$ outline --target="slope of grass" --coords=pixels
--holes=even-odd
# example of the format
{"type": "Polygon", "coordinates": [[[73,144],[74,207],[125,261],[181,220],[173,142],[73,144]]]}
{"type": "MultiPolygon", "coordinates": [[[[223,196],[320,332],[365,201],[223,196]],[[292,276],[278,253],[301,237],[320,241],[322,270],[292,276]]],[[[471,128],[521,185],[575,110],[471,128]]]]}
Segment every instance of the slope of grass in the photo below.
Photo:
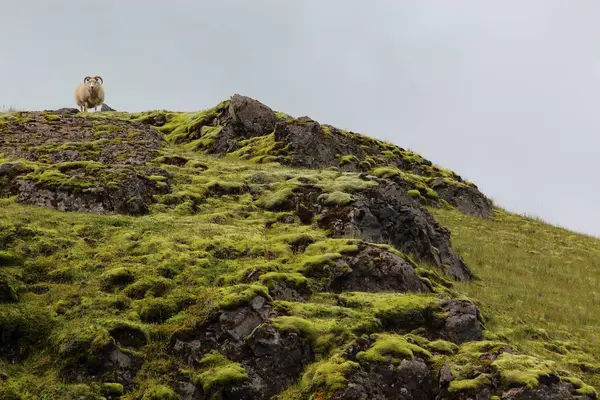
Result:
{"type": "Polygon", "coordinates": [[[539,220],[497,210],[495,217],[488,221],[467,216],[452,210],[431,209],[439,222],[451,230],[453,245],[480,279],[469,285],[458,285],[461,290],[479,303],[487,319],[487,327],[496,334],[509,339],[523,349],[557,362],[562,368],[584,375],[588,383],[600,388],[600,279],[600,240],[550,225],[539,220]]]}

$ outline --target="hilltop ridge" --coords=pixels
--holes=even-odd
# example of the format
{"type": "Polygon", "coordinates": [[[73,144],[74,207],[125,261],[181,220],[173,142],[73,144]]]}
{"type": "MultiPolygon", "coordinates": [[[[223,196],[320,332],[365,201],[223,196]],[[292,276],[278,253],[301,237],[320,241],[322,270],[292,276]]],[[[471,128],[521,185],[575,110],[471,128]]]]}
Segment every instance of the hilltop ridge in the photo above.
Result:
{"type": "Polygon", "coordinates": [[[5,398],[238,399],[452,399],[485,398],[521,399],[596,398],[596,392],[575,370],[515,348],[508,338],[490,331],[478,304],[464,295],[462,288],[481,279],[452,244],[452,231],[438,221],[454,216],[489,223],[505,215],[472,183],[409,150],[303,117],[296,118],[273,110],[257,100],[237,94],[207,110],[191,113],[157,110],[138,113],[106,112],[83,114],[74,109],[0,114],[0,392],[5,398]]]}

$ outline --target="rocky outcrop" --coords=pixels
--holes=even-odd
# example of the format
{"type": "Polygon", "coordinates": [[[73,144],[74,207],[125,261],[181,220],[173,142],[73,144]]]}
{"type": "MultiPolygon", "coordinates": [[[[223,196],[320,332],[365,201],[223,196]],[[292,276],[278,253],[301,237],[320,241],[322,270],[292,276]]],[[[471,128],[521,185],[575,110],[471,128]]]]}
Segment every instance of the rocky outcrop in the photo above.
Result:
{"type": "Polygon", "coordinates": [[[156,157],[163,140],[160,134],[145,124],[119,120],[101,120],[75,116],[77,109],[62,109],[51,112],[37,112],[23,113],[16,117],[6,119],[0,139],[0,152],[6,157],[25,160],[0,163],[0,196],[17,196],[19,202],[33,205],[53,208],[64,211],[89,211],[103,214],[120,213],[132,215],[146,214],[155,194],[170,192],[170,175],[160,168],[149,168],[144,165],[156,157]]]}
{"type": "Polygon", "coordinates": [[[403,258],[386,250],[360,243],[358,253],[342,257],[336,261],[336,267],[332,271],[338,271],[324,289],[335,293],[361,291],[359,292],[430,292],[431,288],[426,285],[417,274],[413,265],[403,258]]]}
{"type": "Polygon", "coordinates": [[[320,227],[331,230],[333,237],[357,236],[366,241],[378,243],[389,243],[402,252],[413,255],[418,259],[427,261],[439,267],[457,280],[470,281],[473,277],[472,272],[462,259],[451,247],[449,230],[439,225],[433,216],[414,203],[412,199],[393,184],[387,185],[383,184],[374,189],[360,193],[357,198],[351,206],[331,208],[323,210],[318,220],[320,227]]]}
{"type": "MultiPolygon", "coordinates": [[[[195,328],[173,334],[170,346],[171,351],[186,362],[197,365],[210,350],[217,350],[231,361],[240,363],[248,375],[248,381],[234,387],[221,387],[217,389],[228,399],[235,393],[245,393],[240,399],[268,399],[295,381],[306,365],[315,358],[308,340],[295,333],[279,331],[267,319],[276,315],[269,301],[263,297],[257,295],[247,304],[231,309],[218,311],[205,323],[195,328]]],[[[215,393],[203,393],[207,396],[211,396],[215,393]]]]}

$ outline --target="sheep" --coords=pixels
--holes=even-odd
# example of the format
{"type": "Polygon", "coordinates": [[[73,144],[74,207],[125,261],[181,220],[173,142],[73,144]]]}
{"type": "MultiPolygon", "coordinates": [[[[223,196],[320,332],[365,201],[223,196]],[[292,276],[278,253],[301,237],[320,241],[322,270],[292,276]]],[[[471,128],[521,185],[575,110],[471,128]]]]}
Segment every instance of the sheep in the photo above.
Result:
{"type": "Polygon", "coordinates": [[[77,104],[82,112],[87,112],[89,108],[93,108],[95,112],[99,106],[100,108],[104,101],[104,97],[103,79],[99,76],[89,77],[91,76],[86,76],[83,83],[78,84],[75,90],[75,100],[77,104]]]}

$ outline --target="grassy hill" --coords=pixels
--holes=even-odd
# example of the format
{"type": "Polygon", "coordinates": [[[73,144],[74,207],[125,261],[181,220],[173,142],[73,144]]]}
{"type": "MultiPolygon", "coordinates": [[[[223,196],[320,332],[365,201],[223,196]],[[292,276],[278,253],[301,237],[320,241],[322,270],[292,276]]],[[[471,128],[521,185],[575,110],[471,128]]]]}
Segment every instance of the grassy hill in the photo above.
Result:
{"type": "Polygon", "coordinates": [[[600,298],[598,291],[600,241],[501,210],[468,181],[407,149],[301,117],[296,119],[238,94],[211,109],[189,114],[159,110],[133,114],[114,112],[82,114],[70,109],[0,114],[0,399],[340,399],[595,398],[600,384],[600,298]]]}

